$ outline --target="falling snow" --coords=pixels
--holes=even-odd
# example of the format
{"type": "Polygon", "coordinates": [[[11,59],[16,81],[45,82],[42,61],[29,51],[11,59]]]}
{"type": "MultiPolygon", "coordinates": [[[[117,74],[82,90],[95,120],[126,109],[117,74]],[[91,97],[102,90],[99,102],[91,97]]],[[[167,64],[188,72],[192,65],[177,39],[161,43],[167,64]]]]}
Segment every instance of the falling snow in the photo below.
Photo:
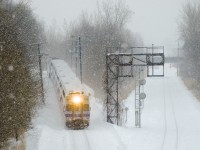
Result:
{"type": "Polygon", "coordinates": [[[7,96],[11,99],[14,99],[15,97],[16,96],[12,93],[11,93],[7,96]]]}
{"type": "MultiPolygon", "coordinates": [[[[197,119],[200,114],[200,104],[186,88],[180,79],[176,76],[176,72],[175,68],[171,68],[166,64],[166,76],[162,78],[148,78],[145,90],[148,96],[147,101],[145,101],[145,106],[142,112],[142,128],[135,128],[134,123],[135,118],[134,103],[134,90],[125,101],[125,104],[127,108],[127,123],[122,127],[106,123],[103,116],[104,106],[95,97],[91,96],[91,122],[89,127],[85,130],[78,130],[74,131],[64,128],[64,122],[57,98],[56,91],[51,82],[48,78],[45,83],[47,92],[47,102],[45,107],[40,110],[38,117],[34,119],[33,123],[34,125],[34,129],[30,130],[27,137],[27,149],[30,150],[47,150],[64,149],[89,150],[88,147],[92,150],[158,150],[173,150],[177,144],[180,150],[199,150],[200,148],[199,142],[200,134],[200,121],[197,119]],[[175,128],[178,124],[178,129],[175,128]],[[177,122],[173,119],[176,118],[177,122]],[[179,92],[174,92],[176,90],[179,92]]],[[[71,69],[66,71],[70,73],[71,69]]],[[[71,84],[74,82],[71,79],[71,84]]]]}
{"type": "Polygon", "coordinates": [[[9,71],[13,71],[14,69],[15,68],[11,65],[9,65],[8,68],[9,71]]]}

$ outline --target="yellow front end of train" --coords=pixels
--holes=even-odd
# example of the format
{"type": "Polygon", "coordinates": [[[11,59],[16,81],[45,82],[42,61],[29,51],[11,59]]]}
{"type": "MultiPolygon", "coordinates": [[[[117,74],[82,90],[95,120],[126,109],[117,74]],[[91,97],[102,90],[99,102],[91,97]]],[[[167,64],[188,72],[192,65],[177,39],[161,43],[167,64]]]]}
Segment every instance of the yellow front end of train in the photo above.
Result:
{"type": "Polygon", "coordinates": [[[70,92],[66,98],[66,113],[65,111],[66,125],[67,127],[73,129],[83,129],[89,126],[90,116],[90,110],[89,99],[89,95],[87,95],[83,92],[70,92]]]}

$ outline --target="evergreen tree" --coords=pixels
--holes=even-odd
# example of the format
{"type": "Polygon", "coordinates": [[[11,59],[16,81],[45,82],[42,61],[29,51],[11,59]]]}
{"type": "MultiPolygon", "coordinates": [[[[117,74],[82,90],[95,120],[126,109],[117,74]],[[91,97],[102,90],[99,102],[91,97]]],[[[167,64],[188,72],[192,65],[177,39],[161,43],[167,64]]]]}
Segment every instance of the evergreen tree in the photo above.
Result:
{"type": "MultiPolygon", "coordinates": [[[[34,113],[36,107],[40,102],[41,90],[38,76],[35,74],[37,73],[36,68],[30,68],[30,64],[32,64],[32,61],[30,60],[31,52],[29,48],[29,42],[35,42],[38,40],[35,36],[39,36],[38,25],[36,27],[36,21],[32,15],[30,10],[27,5],[23,3],[17,4],[13,4],[7,1],[0,1],[0,127],[0,149],[4,147],[6,143],[9,138],[16,138],[18,141],[19,136],[30,127],[31,119],[34,113]],[[35,30],[34,38],[29,34],[35,30]],[[30,24],[25,29],[24,24],[30,24]],[[27,18],[24,16],[30,16],[27,18]]],[[[33,62],[33,65],[38,63],[33,62]]]]}

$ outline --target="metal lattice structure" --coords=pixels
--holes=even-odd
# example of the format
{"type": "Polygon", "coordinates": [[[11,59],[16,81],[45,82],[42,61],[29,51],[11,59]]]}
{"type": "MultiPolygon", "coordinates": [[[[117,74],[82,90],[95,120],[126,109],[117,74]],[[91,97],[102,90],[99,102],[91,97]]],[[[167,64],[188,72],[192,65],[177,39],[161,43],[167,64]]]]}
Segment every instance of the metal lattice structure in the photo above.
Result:
{"type": "Polygon", "coordinates": [[[135,79],[135,91],[136,89],[135,96],[135,108],[136,120],[135,125],[139,127],[141,126],[141,119],[140,115],[141,113],[141,109],[144,105],[141,102],[140,94],[141,92],[140,78],[141,70],[146,70],[147,72],[147,76],[150,77],[164,76],[164,47],[155,47],[151,46],[153,47],[130,47],[126,49],[127,50],[118,47],[114,47],[110,48],[107,49],[106,62],[106,91],[107,95],[106,99],[107,113],[107,122],[114,124],[120,125],[121,123],[120,119],[122,114],[121,113],[121,107],[119,99],[119,92],[120,88],[119,79],[122,78],[127,78],[134,77],[135,79]],[[162,66],[163,68],[162,72],[158,74],[155,74],[154,70],[156,65],[157,66],[162,66]],[[136,48],[136,50],[142,50],[146,52],[138,53],[134,53],[136,48]],[[158,53],[155,53],[155,49],[160,50],[162,51],[158,53]],[[151,50],[151,53],[148,53],[149,50],[151,50]]]}

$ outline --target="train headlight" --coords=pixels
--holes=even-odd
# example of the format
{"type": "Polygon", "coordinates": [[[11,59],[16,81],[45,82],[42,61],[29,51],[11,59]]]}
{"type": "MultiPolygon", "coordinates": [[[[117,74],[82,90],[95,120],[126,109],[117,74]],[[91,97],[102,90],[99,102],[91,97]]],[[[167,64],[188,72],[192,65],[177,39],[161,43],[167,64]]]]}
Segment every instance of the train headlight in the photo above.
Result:
{"type": "Polygon", "coordinates": [[[77,104],[79,104],[82,100],[80,96],[74,96],[73,98],[73,102],[77,104]]]}

